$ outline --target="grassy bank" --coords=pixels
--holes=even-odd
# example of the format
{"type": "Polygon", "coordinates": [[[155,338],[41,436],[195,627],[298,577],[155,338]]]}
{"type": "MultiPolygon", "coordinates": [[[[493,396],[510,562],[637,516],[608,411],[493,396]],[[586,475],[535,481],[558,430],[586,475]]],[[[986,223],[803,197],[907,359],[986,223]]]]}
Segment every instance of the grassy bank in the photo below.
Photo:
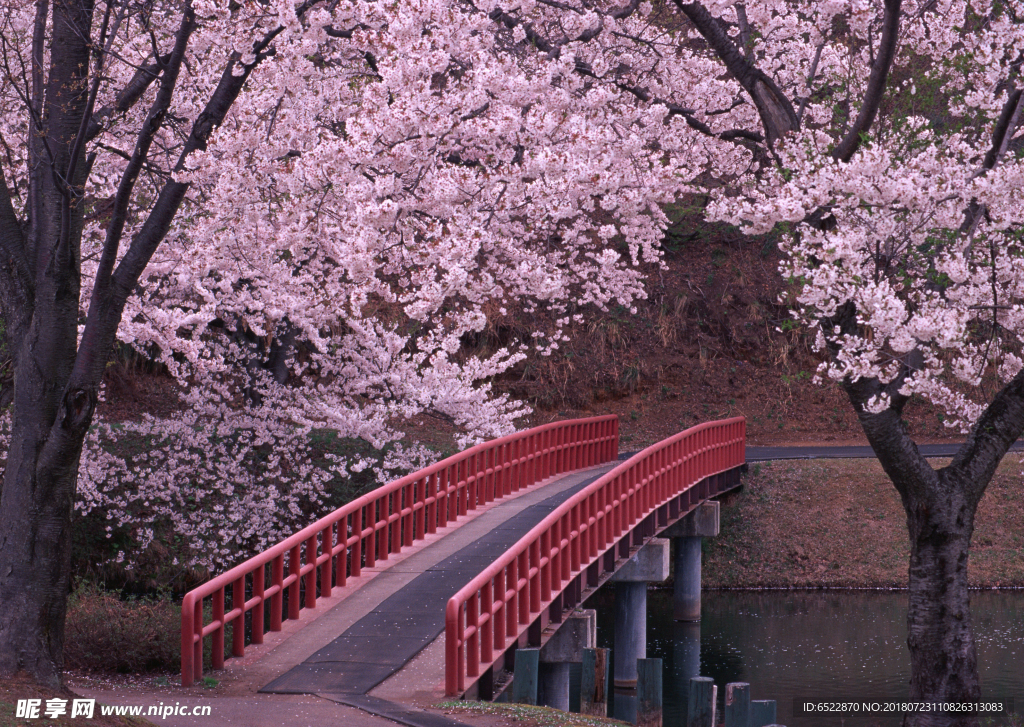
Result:
{"type": "MultiPolygon", "coordinates": [[[[720,536],[704,540],[702,580],[705,588],[771,587],[838,587],[901,588],[906,586],[909,551],[904,512],[897,493],[876,460],[855,460],[784,461],[752,465],[740,493],[728,496],[722,506],[720,536]]],[[[1024,501],[1020,497],[1022,464],[1018,455],[1006,456],[979,507],[968,568],[973,587],[1024,586],[1024,501]]]]}
{"type": "Polygon", "coordinates": [[[501,719],[503,724],[518,724],[524,727],[621,727],[628,724],[611,718],[566,713],[549,707],[519,704],[466,701],[444,701],[434,706],[447,714],[459,719],[485,714],[495,716],[501,719]]]}

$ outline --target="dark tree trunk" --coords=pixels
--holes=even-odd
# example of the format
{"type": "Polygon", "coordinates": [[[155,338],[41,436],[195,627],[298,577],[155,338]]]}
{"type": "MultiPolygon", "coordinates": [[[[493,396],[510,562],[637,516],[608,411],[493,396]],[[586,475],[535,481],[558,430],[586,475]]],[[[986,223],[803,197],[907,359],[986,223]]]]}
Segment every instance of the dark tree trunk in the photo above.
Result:
{"type": "MultiPolygon", "coordinates": [[[[980,683],[969,609],[968,557],[977,506],[1009,446],[1024,432],[1024,369],[996,395],[973,428],[967,440],[948,466],[935,471],[920,453],[901,417],[908,398],[898,393],[906,378],[919,364],[911,353],[903,362],[904,372],[889,384],[866,378],[843,383],[870,444],[901,498],[907,517],[911,556],[909,568],[908,646],[911,658],[910,701],[933,703],[972,703],[980,700],[980,683]],[[878,414],[865,410],[865,403],[881,393],[890,396],[891,406],[878,414]]],[[[976,712],[921,711],[904,716],[904,727],[977,727],[980,719],[976,712]]],[[[823,322],[825,326],[839,325],[846,331],[856,329],[856,316],[852,304],[845,305],[833,317],[823,322]]]]}
{"type": "MultiPolygon", "coordinates": [[[[911,547],[909,574],[908,643],[911,659],[910,701],[976,702],[981,699],[976,652],[971,625],[968,584],[968,556],[976,505],[964,500],[964,488],[940,472],[940,491],[927,501],[908,503],[907,516],[911,547]]],[[[905,718],[906,727],[937,727],[941,725],[977,725],[978,717],[969,713],[945,715],[924,712],[905,718]]]]}
{"type": "MultiPolygon", "coordinates": [[[[87,0],[62,0],[53,4],[53,42],[44,103],[47,124],[43,133],[52,172],[37,176],[31,197],[36,204],[25,242],[25,266],[35,278],[31,298],[11,316],[14,383],[12,434],[0,495],[0,673],[24,673],[53,686],[60,684],[66,601],[70,585],[70,531],[81,445],[96,401],[95,391],[67,390],[75,360],[80,289],[80,247],[82,206],[75,203],[76,187],[85,181],[84,153],[77,134],[88,105],[89,48],[93,5],[87,0]]],[[[45,4],[41,4],[36,27],[45,26],[45,4]]]]}
{"type": "Polygon", "coordinates": [[[73,410],[56,412],[63,419],[54,428],[54,397],[31,364],[18,366],[14,422],[0,501],[0,673],[15,674],[21,671],[50,686],[60,685],[66,605],[70,584],[71,524],[84,427],[89,426],[77,414],[89,416],[95,398],[71,404],[73,410]]]}

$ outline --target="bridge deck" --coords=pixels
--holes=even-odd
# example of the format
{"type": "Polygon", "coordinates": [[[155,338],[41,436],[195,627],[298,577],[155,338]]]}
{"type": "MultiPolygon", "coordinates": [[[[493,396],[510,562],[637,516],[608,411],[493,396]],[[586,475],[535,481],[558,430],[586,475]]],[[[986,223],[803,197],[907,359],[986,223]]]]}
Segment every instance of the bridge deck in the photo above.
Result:
{"type": "MultiPolygon", "coordinates": [[[[613,462],[564,476],[533,487],[518,496],[489,505],[473,518],[444,529],[432,541],[375,568],[367,582],[292,636],[228,667],[248,672],[244,681],[264,684],[259,692],[285,694],[313,694],[355,697],[363,695],[400,670],[443,632],[445,606],[449,598],[504,550],[510,547],[563,501],[617,464],[613,462]]],[[[443,693],[443,669],[432,669],[403,687],[436,701],[443,693]]]]}

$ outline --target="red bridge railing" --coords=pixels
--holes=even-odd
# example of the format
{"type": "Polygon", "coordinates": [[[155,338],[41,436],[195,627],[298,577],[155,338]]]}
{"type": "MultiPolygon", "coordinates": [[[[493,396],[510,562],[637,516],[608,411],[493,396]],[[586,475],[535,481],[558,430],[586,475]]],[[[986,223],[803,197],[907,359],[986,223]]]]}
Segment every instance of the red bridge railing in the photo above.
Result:
{"type": "Polygon", "coordinates": [[[738,467],[745,463],[745,421],[742,417],[700,424],[641,451],[571,497],[448,601],[446,612],[446,692],[450,697],[466,691],[467,678],[477,678],[562,590],[579,573],[597,559],[652,512],[707,477],[738,467]]]}
{"type": "Polygon", "coordinates": [[[298,619],[301,607],[314,608],[318,597],[329,597],[334,587],[345,587],[348,578],[359,576],[363,567],[372,567],[472,509],[559,474],[613,460],[618,456],[618,419],[614,415],[552,423],[483,443],[361,496],[283,541],[186,594],[182,604],[181,657],[183,686],[188,686],[202,674],[204,637],[212,636],[212,667],[223,668],[226,626],[233,623],[231,655],[237,657],[245,655],[245,614],[251,611],[251,643],[263,643],[266,603],[269,603],[269,631],[281,631],[282,619],[298,619]],[[204,599],[212,599],[212,619],[204,625],[204,599]]]}

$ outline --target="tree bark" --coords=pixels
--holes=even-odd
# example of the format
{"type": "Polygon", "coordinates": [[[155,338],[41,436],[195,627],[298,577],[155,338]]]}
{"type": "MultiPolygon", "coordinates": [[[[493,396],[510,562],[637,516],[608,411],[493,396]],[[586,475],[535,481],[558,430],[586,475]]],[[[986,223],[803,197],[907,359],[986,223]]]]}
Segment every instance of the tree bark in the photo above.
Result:
{"type": "Polygon", "coordinates": [[[789,132],[799,130],[799,120],[790,100],[772,79],[754,65],[744,50],[737,47],[720,22],[699,2],[684,3],[680,0],[674,0],[677,6],[695,26],[734,78],[750,96],[760,116],[767,145],[770,149],[789,132]]]}
{"type": "MultiPolygon", "coordinates": [[[[862,408],[872,392],[877,393],[884,388],[874,379],[845,384],[873,450],[901,497],[907,519],[911,555],[908,573],[909,599],[907,623],[911,671],[909,702],[978,702],[980,694],[977,660],[970,618],[968,583],[968,556],[978,502],[993,473],[981,474],[982,481],[965,482],[963,473],[953,466],[934,471],[907,433],[901,412],[907,400],[896,395],[893,408],[873,415],[862,408]]],[[[976,714],[922,711],[904,716],[904,727],[978,727],[976,714]]]]}
{"type": "MultiPolygon", "coordinates": [[[[971,626],[968,584],[968,557],[976,506],[963,497],[963,487],[954,479],[940,473],[938,491],[926,502],[913,501],[907,512],[911,549],[909,573],[908,644],[911,657],[911,676],[909,700],[913,702],[976,702],[981,699],[975,643],[971,626]]],[[[973,726],[978,724],[977,714],[925,712],[905,716],[905,727],[973,726]]]]}
{"type": "Polygon", "coordinates": [[[79,461],[84,435],[95,404],[95,394],[80,392],[56,397],[45,373],[33,358],[23,358],[16,371],[15,414],[0,501],[0,674],[26,673],[37,681],[56,687],[60,684],[63,661],[64,626],[70,578],[71,527],[79,461]]]}
{"type": "MultiPolygon", "coordinates": [[[[96,400],[96,385],[87,391],[67,388],[75,358],[80,289],[80,242],[83,211],[75,196],[87,173],[82,146],[77,143],[82,118],[88,107],[89,49],[93,7],[89,0],[64,0],[53,3],[51,58],[44,99],[35,99],[33,106],[44,109],[46,118],[33,121],[47,147],[47,169],[32,181],[38,216],[32,219],[28,236],[7,246],[10,256],[34,278],[34,285],[20,296],[16,310],[4,305],[15,323],[9,339],[13,352],[14,383],[12,433],[0,496],[0,674],[25,673],[50,686],[60,685],[66,604],[70,581],[71,526],[80,453],[96,400]]],[[[16,238],[14,224],[5,215],[7,239],[16,238]]],[[[37,24],[45,26],[45,3],[41,3],[37,24]]]]}

